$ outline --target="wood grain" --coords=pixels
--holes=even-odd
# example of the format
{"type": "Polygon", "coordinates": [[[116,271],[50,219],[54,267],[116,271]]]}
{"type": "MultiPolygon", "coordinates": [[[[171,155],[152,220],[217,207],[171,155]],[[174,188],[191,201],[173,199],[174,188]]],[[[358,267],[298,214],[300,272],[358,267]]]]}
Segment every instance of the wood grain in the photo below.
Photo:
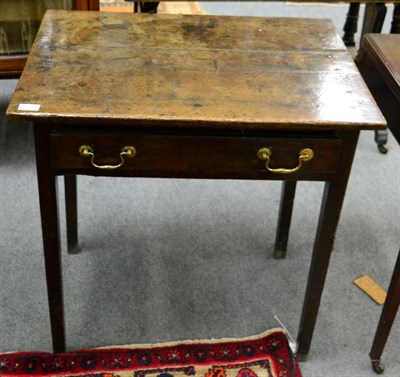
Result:
{"type": "Polygon", "coordinates": [[[22,77],[8,110],[8,116],[15,118],[66,120],[73,122],[107,122],[111,120],[159,127],[180,126],[224,128],[269,129],[282,128],[293,129],[384,128],[385,122],[331,22],[326,20],[244,17],[123,14],[88,12],[48,11],[45,16],[22,77]],[[41,105],[40,112],[30,113],[17,110],[19,103],[37,103],[41,105]]]}
{"type": "Polygon", "coordinates": [[[358,67],[368,87],[387,121],[388,126],[398,142],[400,143],[400,35],[382,34],[367,34],[365,38],[357,60],[358,67]]]}
{"type": "Polygon", "coordinates": [[[381,74],[400,103],[400,35],[396,34],[370,34],[366,36],[364,41],[365,45],[364,50],[368,51],[373,57],[376,64],[379,69],[381,74]]]}
{"type": "Polygon", "coordinates": [[[115,174],[129,176],[152,177],[174,177],[178,176],[187,178],[202,177],[215,178],[227,176],[244,179],[282,179],[281,175],[268,172],[265,167],[265,161],[258,160],[257,153],[260,148],[269,147],[273,151],[270,164],[272,168],[283,167],[292,168],[298,165],[299,152],[304,148],[311,148],[314,152],[314,158],[310,161],[304,162],[302,168],[296,173],[290,174],[290,179],[324,180],[336,173],[337,160],[341,150],[341,141],[337,139],[302,138],[290,137],[281,138],[277,137],[243,137],[155,135],[95,133],[76,134],[57,132],[52,135],[52,144],[53,166],[56,172],[64,174],[70,172],[94,175],[115,174]],[[116,171],[103,171],[91,166],[90,159],[82,157],[79,153],[80,145],[90,145],[94,150],[97,164],[106,164],[115,165],[120,161],[119,154],[123,146],[131,145],[136,149],[136,156],[131,159],[127,159],[124,165],[116,171]]]}

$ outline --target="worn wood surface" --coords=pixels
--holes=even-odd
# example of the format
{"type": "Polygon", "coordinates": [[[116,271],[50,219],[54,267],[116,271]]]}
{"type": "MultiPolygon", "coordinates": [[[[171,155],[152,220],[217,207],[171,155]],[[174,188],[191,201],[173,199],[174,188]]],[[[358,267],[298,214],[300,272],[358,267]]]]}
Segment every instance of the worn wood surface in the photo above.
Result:
{"type": "Polygon", "coordinates": [[[107,122],[114,121],[119,124],[138,122],[149,125],[168,126],[217,127],[269,129],[283,127],[292,129],[308,127],[314,129],[383,128],[385,122],[331,22],[326,20],[213,16],[122,14],[87,12],[49,11],[45,16],[35,44],[31,51],[27,65],[8,110],[8,116],[18,118],[58,120],[107,122]],[[41,104],[40,112],[17,111],[20,103],[41,104]]]}
{"type": "MultiPolygon", "coordinates": [[[[16,77],[20,76],[23,70],[26,63],[27,54],[22,54],[14,56],[0,56],[0,78],[16,77]]],[[[72,3],[73,9],[80,10],[99,10],[99,0],[74,0],[72,3]]],[[[8,9],[12,9],[14,7],[22,7],[19,3],[14,2],[8,9]]],[[[29,19],[29,15],[27,15],[25,19],[29,19]]],[[[3,7],[2,10],[8,10],[3,7]]]]}
{"type": "Polygon", "coordinates": [[[400,143],[400,35],[388,34],[367,34],[358,57],[358,66],[363,77],[387,121],[389,127],[398,142],[400,143]]]}
{"type": "MultiPolygon", "coordinates": [[[[319,20],[206,16],[132,15],[61,11],[47,13],[8,111],[8,116],[33,120],[46,272],[54,352],[65,351],[61,265],[55,175],[70,174],[112,175],[107,171],[91,165],[91,161],[79,155],[79,147],[84,144],[93,147],[97,164],[118,164],[121,147],[132,143],[137,149],[137,155],[111,174],[125,176],[271,179],[327,181],[305,297],[298,338],[298,356],[304,359],[309,351],[341,208],[360,129],[384,128],[385,122],[330,21],[319,20]],[[267,171],[265,163],[256,157],[260,147],[270,147],[273,151],[271,167],[292,168],[298,164],[298,150],[307,147],[314,149],[316,157],[290,176],[267,171]],[[18,111],[19,103],[40,104],[39,112],[18,111]]],[[[66,186],[68,202],[69,245],[75,247],[77,242],[75,179],[68,177],[66,186]]],[[[291,209],[289,205],[282,207],[278,233],[287,237],[291,209]]],[[[283,195],[285,200],[293,199],[294,190],[283,195]]],[[[287,188],[294,188],[294,183],[287,183],[287,188]]]]}
{"type": "Polygon", "coordinates": [[[298,165],[299,152],[304,148],[311,148],[316,156],[310,161],[304,162],[302,167],[298,172],[287,175],[288,179],[327,180],[336,173],[338,156],[340,155],[342,143],[337,139],[332,139],[287,137],[283,138],[249,137],[193,136],[144,135],[127,133],[118,135],[101,133],[67,134],[61,132],[52,134],[52,161],[53,167],[58,174],[72,173],[96,175],[107,175],[151,177],[220,178],[261,179],[282,179],[281,175],[268,172],[265,167],[266,163],[257,158],[257,151],[263,147],[270,147],[273,151],[269,165],[273,168],[285,167],[292,168],[298,165]],[[95,162],[101,165],[108,164],[113,165],[119,162],[119,154],[123,146],[132,145],[136,150],[136,156],[131,159],[126,159],[124,165],[116,170],[106,171],[93,168],[90,164],[90,159],[84,158],[79,154],[79,147],[86,144],[92,146],[96,157],[95,162]]]}
{"type": "Polygon", "coordinates": [[[364,42],[365,46],[364,49],[368,51],[372,54],[376,62],[377,68],[380,70],[381,74],[394,94],[400,102],[400,34],[367,34],[364,42]]]}

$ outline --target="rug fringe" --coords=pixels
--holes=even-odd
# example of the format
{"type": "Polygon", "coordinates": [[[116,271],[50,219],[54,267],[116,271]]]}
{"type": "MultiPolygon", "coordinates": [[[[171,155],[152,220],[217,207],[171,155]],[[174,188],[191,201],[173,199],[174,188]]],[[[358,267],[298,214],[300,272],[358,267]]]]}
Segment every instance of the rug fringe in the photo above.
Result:
{"type": "MultiPolygon", "coordinates": [[[[265,331],[260,334],[241,338],[213,338],[209,339],[189,340],[182,340],[163,342],[162,343],[163,346],[167,346],[185,344],[199,344],[197,343],[205,344],[209,344],[225,342],[232,342],[236,341],[238,342],[246,340],[257,340],[270,335],[273,333],[279,332],[284,333],[287,337],[287,331],[282,328],[274,328],[265,331]]],[[[159,347],[160,343],[154,344],[144,343],[146,344],[128,344],[124,345],[104,346],[96,348],[94,349],[102,349],[125,348],[152,348],[159,347]]]]}

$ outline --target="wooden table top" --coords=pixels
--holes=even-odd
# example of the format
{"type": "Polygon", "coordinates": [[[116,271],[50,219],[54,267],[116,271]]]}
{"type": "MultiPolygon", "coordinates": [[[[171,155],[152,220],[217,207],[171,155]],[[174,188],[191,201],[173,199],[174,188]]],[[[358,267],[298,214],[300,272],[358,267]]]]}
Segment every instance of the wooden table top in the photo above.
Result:
{"type": "Polygon", "coordinates": [[[364,42],[364,49],[372,53],[377,62],[380,66],[380,73],[385,76],[385,80],[391,88],[394,94],[397,95],[399,102],[400,100],[400,34],[366,34],[364,42]]]}
{"type": "Polygon", "coordinates": [[[8,117],[45,121],[64,121],[75,123],[139,124],[143,126],[248,129],[305,129],[326,130],[383,128],[386,123],[330,20],[311,19],[164,15],[58,11],[47,11],[21,78],[7,112],[8,117]],[[40,111],[18,110],[20,104],[40,104],[40,111]]]}

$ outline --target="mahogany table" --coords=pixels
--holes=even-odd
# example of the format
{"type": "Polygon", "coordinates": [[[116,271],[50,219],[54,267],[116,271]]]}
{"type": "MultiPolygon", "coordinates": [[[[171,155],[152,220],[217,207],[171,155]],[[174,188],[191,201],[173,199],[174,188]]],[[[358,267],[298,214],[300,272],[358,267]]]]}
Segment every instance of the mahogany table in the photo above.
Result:
{"type": "MultiPolygon", "coordinates": [[[[387,120],[388,126],[399,143],[400,143],[400,35],[386,34],[367,34],[364,40],[363,46],[359,53],[358,63],[359,69],[376,101],[387,120]]],[[[370,356],[374,370],[378,373],[383,373],[384,367],[381,361],[381,357],[393,323],[400,305],[400,252],[394,269],[386,300],[382,312],[371,349],[370,356]]]]}
{"type": "Polygon", "coordinates": [[[327,20],[212,16],[192,16],[50,11],[45,16],[20,81],[7,111],[9,118],[33,120],[45,263],[53,344],[54,351],[64,351],[65,342],[56,177],[64,174],[66,181],[68,246],[73,250],[77,245],[76,174],[108,176],[275,180],[283,180],[283,194],[275,246],[275,257],[283,257],[286,250],[295,185],[298,180],[326,181],[298,335],[297,357],[304,359],[309,351],[342,205],[360,130],[383,129],[386,123],[331,22],[327,20]]]}
{"type": "MultiPolygon", "coordinates": [[[[396,139],[400,144],[400,34],[367,34],[363,42],[363,46],[357,58],[357,64],[363,77],[387,121],[389,128],[396,139]]],[[[386,144],[387,139],[383,142],[386,144]]]]}

